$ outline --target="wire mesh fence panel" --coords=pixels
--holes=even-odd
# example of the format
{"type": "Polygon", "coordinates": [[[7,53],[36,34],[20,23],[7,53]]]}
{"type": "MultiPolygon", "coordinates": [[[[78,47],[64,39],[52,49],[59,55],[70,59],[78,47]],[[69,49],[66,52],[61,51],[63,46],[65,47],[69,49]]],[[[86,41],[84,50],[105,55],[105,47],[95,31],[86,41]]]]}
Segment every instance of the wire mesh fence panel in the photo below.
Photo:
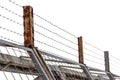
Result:
{"type": "MultiPolygon", "coordinates": [[[[42,73],[38,73],[37,69],[34,64],[32,60],[29,55],[28,51],[22,48],[15,47],[15,45],[15,43],[13,48],[9,46],[13,46],[13,45],[9,45],[9,44],[6,46],[4,45],[5,46],[0,46],[0,74],[3,75],[2,80],[34,80],[36,77],[36,80],[37,80],[37,77],[39,77],[43,75],[42,73]]],[[[54,55],[50,55],[52,54],[47,52],[41,51],[40,51],[42,54],[42,56],[46,63],[48,68],[49,68],[53,75],[54,75],[55,79],[56,80],[88,80],[88,79],[82,68],[81,69],[80,64],[77,64],[75,63],[60,57],[54,55]]],[[[4,44],[0,44],[2,45],[4,44]]]]}
{"type": "Polygon", "coordinates": [[[38,72],[35,66],[28,53],[26,50],[20,48],[7,46],[0,46],[0,74],[4,76],[1,76],[1,80],[33,80],[38,76],[41,74],[38,74],[38,72]]]}
{"type": "Polygon", "coordinates": [[[80,67],[80,64],[77,64],[68,60],[65,59],[57,56],[56,54],[56,56],[54,55],[51,54],[53,53],[41,51],[43,58],[53,74],[55,76],[56,80],[88,80],[88,79],[85,73],[84,74],[84,70],[80,67]]]}
{"type": "Polygon", "coordinates": [[[110,79],[105,71],[100,70],[98,69],[90,68],[88,67],[89,70],[91,74],[94,79],[95,80],[110,80],[110,79]]]}

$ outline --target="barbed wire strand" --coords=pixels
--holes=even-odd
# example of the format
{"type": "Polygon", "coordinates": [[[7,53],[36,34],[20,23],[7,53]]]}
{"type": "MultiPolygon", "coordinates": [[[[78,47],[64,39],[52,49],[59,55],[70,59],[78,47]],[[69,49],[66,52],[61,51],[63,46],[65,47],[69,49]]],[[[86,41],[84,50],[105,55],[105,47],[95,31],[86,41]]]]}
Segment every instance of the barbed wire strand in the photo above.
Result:
{"type": "Polygon", "coordinates": [[[63,45],[76,51],[78,51],[78,50],[68,45],[56,40],[43,34],[38,31],[34,31],[37,33],[51,40],[63,45]]]}
{"type": "Polygon", "coordinates": [[[112,67],[119,68],[120,66],[119,64],[109,63],[111,64],[110,67],[112,67]],[[112,66],[113,65],[115,66],[112,66]]]}
{"type": "Polygon", "coordinates": [[[15,43],[22,44],[24,43],[22,43],[18,42],[8,38],[1,36],[0,37],[0,38],[10,41],[15,43]]]}
{"type": "Polygon", "coordinates": [[[22,24],[12,19],[7,17],[0,14],[1,17],[8,20],[21,26],[24,26],[22,24]]]}
{"type": "Polygon", "coordinates": [[[38,40],[34,40],[40,43],[50,47],[63,52],[71,55],[75,57],[79,57],[78,56],[70,53],[66,51],[53,46],[46,43],[42,42],[38,40]]]}
{"type": "Polygon", "coordinates": [[[21,34],[16,32],[6,28],[4,28],[0,26],[0,28],[9,32],[16,34],[20,36],[24,36],[21,34]]]}
{"type": "Polygon", "coordinates": [[[120,61],[120,59],[112,55],[110,55],[112,58],[118,61],[120,61]]]}
{"type": "Polygon", "coordinates": [[[96,54],[96,55],[104,57],[104,56],[93,51],[85,47],[83,47],[84,49],[91,52],[96,54]]]}
{"type": "Polygon", "coordinates": [[[89,45],[94,48],[102,52],[105,52],[103,50],[89,43],[85,41],[83,42],[88,45],[89,45]]]}
{"type": "MultiPolygon", "coordinates": [[[[64,29],[59,27],[46,19],[42,17],[35,13],[33,13],[34,15],[45,21],[55,27],[59,29],[60,30],[61,30],[74,37],[77,38],[75,35],[69,32],[64,29]]],[[[18,4],[11,0],[8,0],[11,2],[16,5],[20,7],[23,7],[19,4],[18,4]]]]}
{"type": "Polygon", "coordinates": [[[88,61],[99,64],[104,65],[103,63],[95,62],[97,61],[90,60],[86,58],[84,59],[87,61],[88,61]]]}
{"type": "Polygon", "coordinates": [[[17,16],[22,18],[24,16],[22,16],[18,14],[13,11],[12,11],[9,9],[1,5],[0,6],[1,8],[15,15],[17,15],[17,16]]]}
{"type": "MultiPolygon", "coordinates": [[[[67,33],[75,37],[76,36],[67,31],[57,26],[51,22],[45,19],[38,15],[34,13],[35,16],[37,16],[42,19],[46,21],[52,25],[57,27],[58,29],[62,30],[67,33]]],[[[72,41],[65,38],[58,34],[47,29],[35,23],[35,25],[36,25],[45,29],[49,31],[50,32],[51,32],[64,39],[69,41],[70,42],[74,44],[77,44],[72,41]]],[[[16,5],[20,7],[22,7],[22,6],[18,4],[11,0],[9,1],[16,5]]]]}
{"type": "Polygon", "coordinates": [[[60,30],[61,30],[66,33],[76,38],[78,38],[73,34],[71,33],[60,27],[59,27],[46,19],[42,17],[35,13],[34,14],[34,15],[45,21],[55,27],[59,29],[60,30]]]}
{"type": "Polygon", "coordinates": [[[10,0],[8,0],[8,1],[17,6],[22,8],[22,6],[14,1],[10,0]]]}
{"type": "Polygon", "coordinates": [[[52,31],[36,23],[34,23],[35,25],[42,28],[47,31],[49,31],[49,32],[58,36],[63,39],[72,43],[73,44],[78,45],[76,43],[68,39],[67,39],[64,37],[55,32],[52,31]]]}
{"type": "Polygon", "coordinates": [[[110,64],[113,62],[119,65],[120,67],[120,62],[114,61],[116,60],[110,60],[110,64]]]}
{"type": "Polygon", "coordinates": [[[98,57],[91,55],[88,53],[84,52],[84,54],[85,54],[92,57],[97,59],[102,60],[103,58],[98,57]]]}

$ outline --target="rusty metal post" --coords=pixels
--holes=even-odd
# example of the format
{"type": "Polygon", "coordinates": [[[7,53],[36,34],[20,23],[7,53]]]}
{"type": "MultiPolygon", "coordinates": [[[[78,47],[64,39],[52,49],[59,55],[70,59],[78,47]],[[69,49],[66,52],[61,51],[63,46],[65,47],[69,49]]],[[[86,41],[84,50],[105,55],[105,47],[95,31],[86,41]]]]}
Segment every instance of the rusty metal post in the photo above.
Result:
{"type": "Polygon", "coordinates": [[[23,15],[24,19],[24,46],[26,47],[33,48],[34,46],[34,33],[33,20],[33,8],[30,6],[24,6],[23,9],[24,13],[23,11],[24,17],[23,15]]]}
{"type": "MultiPolygon", "coordinates": [[[[23,9],[24,17],[23,15],[24,19],[24,46],[28,48],[31,48],[32,50],[32,52],[28,51],[29,54],[31,58],[35,64],[36,67],[39,73],[42,74],[43,79],[46,80],[55,80],[55,79],[52,73],[47,65],[44,60],[40,52],[37,51],[37,49],[35,49],[34,44],[34,34],[33,19],[33,8],[30,6],[24,6],[23,9]]],[[[35,79],[39,79],[40,75],[38,78],[35,79]]]]}
{"type": "Polygon", "coordinates": [[[110,72],[110,68],[109,59],[109,52],[108,51],[104,51],[105,64],[105,70],[106,72],[110,72]]]}
{"type": "Polygon", "coordinates": [[[83,45],[82,36],[80,37],[78,37],[78,47],[79,59],[79,63],[80,63],[84,64],[84,60],[83,49],[83,45]]]}

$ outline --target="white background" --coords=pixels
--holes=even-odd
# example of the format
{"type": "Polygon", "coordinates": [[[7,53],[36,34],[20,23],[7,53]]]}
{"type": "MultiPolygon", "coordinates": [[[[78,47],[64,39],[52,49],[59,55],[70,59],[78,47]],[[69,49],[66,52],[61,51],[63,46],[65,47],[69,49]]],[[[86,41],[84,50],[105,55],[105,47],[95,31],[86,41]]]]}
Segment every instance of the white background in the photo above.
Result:
{"type": "MultiPolygon", "coordinates": [[[[110,54],[111,55],[116,57],[117,59],[118,60],[120,56],[120,49],[119,51],[120,44],[120,40],[119,36],[120,32],[119,30],[120,22],[120,1],[118,0],[13,0],[17,3],[21,5],[30,5],[34,8],[34,12],[38,14],[44,18],[52,22],[62,28],[77,36],[77,37],[82,36],[83,36],[83,40],[99,48],[104,51],[108,50],[110,54]]],[[[10,5],[9,0],[1,0],[1,1],[3,5],[12,9],[13,7],[16,8],[15,11],[16,12],[21,12],[22,10],[14,6],[7,5],[6,3],[7,1],[10,5]]],[[[5,16],[6,15],[8,14],[4,12],[5,16]]],[[[17,17],[13,17],[11,18],[15,18],[17,17]]],[[[16,28],[12,28],[15,29],[16,31],[16,28]]],[[[118,68],[117,70],[119,71],[118,68]]],[[[2,22],[1,24],[3,24],[2,22]]],[[[116,71],[115,69],[114,71],[116,71]]],[[[19,23],[19,20],[18,21],[19,23]]],[[[19,33],[19,30],[18,31],[19,33]]]]}

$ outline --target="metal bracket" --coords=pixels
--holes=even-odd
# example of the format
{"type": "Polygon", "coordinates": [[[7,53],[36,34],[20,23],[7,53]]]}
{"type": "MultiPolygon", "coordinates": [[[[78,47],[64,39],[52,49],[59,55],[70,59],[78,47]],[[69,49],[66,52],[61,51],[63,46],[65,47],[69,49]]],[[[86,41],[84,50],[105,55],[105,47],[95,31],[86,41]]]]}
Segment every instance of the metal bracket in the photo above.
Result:
{"type": "Polygon", "coordinates": [[[1,71],[2,71],[8,67],[13,63],[9,62],[6,66],[1,69],[0,70],[1,71]]]}
{"type": "Polygon", "coordinates": [[[88,69],[85,65],[84,65],[79,66],[83,69],[89,80],[94,80],[91,74],[88,69]]]}
{"type": "Polygon", "coordinates": [[[115,80],[115,79],[111,72],[106,72],[110,80],[115,80]]]}

